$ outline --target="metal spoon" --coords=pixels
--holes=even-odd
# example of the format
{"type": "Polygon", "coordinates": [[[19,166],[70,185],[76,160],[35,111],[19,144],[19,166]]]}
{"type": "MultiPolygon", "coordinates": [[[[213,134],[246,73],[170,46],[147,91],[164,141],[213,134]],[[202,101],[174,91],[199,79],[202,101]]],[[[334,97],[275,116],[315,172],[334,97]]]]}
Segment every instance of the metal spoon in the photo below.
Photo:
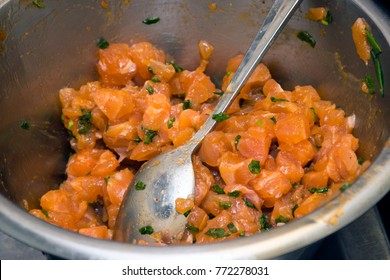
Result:
{"type": "Polygon", "coordinates": [[[186,217],[176,212],[175,205],[176,198],[194,198],[195,186],[195,177],[192,162],[192,154],[200,145],[205,136],[215,127],[216,123],[213,116],[225,112],[251,74],[300,4],[303,0],[276,0],[273,5],[225,92],[214,110],[199,131],[184,145],[168,152],[160,154],[143,165],[136,174],[123,200],[116,222],[116,228],[114,234],[114,240],[135,243],[142,240],[150,244],[156,243],[156,237],[160,237],[164,242],[173,243],[180,240],[186,224],[186,217]]]}

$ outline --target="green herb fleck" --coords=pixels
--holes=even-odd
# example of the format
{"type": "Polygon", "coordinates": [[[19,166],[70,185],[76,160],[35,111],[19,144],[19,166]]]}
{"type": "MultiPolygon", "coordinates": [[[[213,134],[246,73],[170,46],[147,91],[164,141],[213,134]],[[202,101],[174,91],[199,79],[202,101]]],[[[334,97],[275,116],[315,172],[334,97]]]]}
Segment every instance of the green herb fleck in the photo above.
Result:
{"type": "Polygon", "coordinates": [[[221,113],[215,114],[212,115],[212,119],[216,121],[217,122],[221,122],[229,118],[230,117],[229,115],[222,112],[221,113]]]}
{"type": "Polygon", "coordinates": [[[374,51],[375,50],[371,50],[371,56],[373,60],[375,66],[375,70],[379,87],[379,91],[382,97],[384,97],[384,80],[382,68],[381,62],[378,56],[374,51]]]}
{"type": "Polygon", "coordinates": [[[216,185],[212,185],[211,188],[218,194],[225,194],[224,190],[219,186],[215,184],[216,185]]]}
{"type": "Polygon", "coordinates": [[[196,233],[200,231],[199,228],[196,227],[188,224],[186,226],[187,230],[191,231],[192,232],[196,232],[196,233]]]}
{"type": "Polygon", "coordinates": [[[109,47],[109,45],[110,45],[108,41],[102,37],[100,37],[97,41],[96,45],[101,49],[105,49],[109,47]]]}
{"type": "Polygon", "coordinates": [[[237,145],[238,147],[239,140],[241,139],[241,135],[237,135],[235,138],[234,143],[235,149],[238,150],[237,145]]]}
{"type": "Polygon", "coordinates": [[[295,189],[299,184],[295,182],[291,182],[292,188],[295,189]]]}
{"type": "Polygon", "coordinates": [[[246,205],[247,206],[256,210],[258,210],[254,204],[246,198],[244,197],[243,199],[246,205]]]}
{"type": "Polygon", "coordinates": [[[108,184],[110,177],[110,176],[106,177],[105,176],[104,180],[106,184],[108,184]]]}
{"type": "Polygon", "coordinates": [[[179,73],[183,71],[184,70],[183,67],[177,65],[172,61],[166,63],[169,65],[172,65],[174,68],[176,73],[179,73]]]}
{"type": "Polygon", "coordinates": [[[228,191],[227,195],[233,198],[236,198],[240,196],[241,195],[241,191],[235,190],[237,191],[229,192],[228,191]]]}
{"type": "Polygon", "coordinates": [[[154,91],[153,87],[148,84],[148,85],[145,86],[145,88],[148,92],[151,96],[154,92],[154,91]]]}
{"type": "Polygon", "coordinates": [[[186,95],[185,93],[180,93],[176,95],[178,96],[177,97],[181,99],[184,99],[186,95]]]}
{"type": "Polygon", "coordinates": [[[231,235],[227,233],[226,233],[224,229],[222,228],[210,228],[205,234],[214,238],[215,239],[221,238],[228,237],[231,235]]]}
{"type": "Polygon", "coordinates": [[[191,212],[191,210],[189,210],[184,213],[182,214],[186,217],[188,217],[191,212]]]}
{"type": "Polygon", "coordinates": [[[340,187],[340,191],[343,192],[352,185],[351,184],[350,182],[347,182],[345,183],[340,187]]]}
{"type": "Polygon", "coordinates": [[[275,219],[275,223],[287,223],[291,220],[287,217],[284,217],[280,215],[275,219]]]}
{"type": "Polygon", "coordinates": [[[375,39],[372,33],[367,29],[366,28],[365,32],[367,40],[371,46],[373,51],[374,51],[375,55],[380,55],[378,54],[382,53],[382,49],[381,48],[375,39]]]}
{"type": "Polygon", "coordinates": [[[25,120],[22,120],[20,123],[20,127],[25,130],[29,130],[31,126],[29,122],[25,120]]]}
{"type": "Polygon", "coordinates": [[[140,181],[138,181],[135,186],[135,190],[144,190],[146,186],[144,182],[140,181]]]}
{"type": "Polygon", "coordinates": [[[272,96],[273,97],[270,97],[271,102],[285,102],[288,100],[281,98],[276,98],[272,96]]]}
{"type": "Polygon", "coordinates": [[[310,109],[313,113],[314,118],[314,122],[315,124],[318,120],[318,116],[314,107],[311,107],[310,109]]]}
{"type": "Polygon", "coordinates": [[[315,39],[309,32],[305,31],[302,31],[297,34],[297,36],[298,38],[303,41],[308,43],[310,46],[314,48],[316,44],[316,40],[315,39]]]}
{"type": "Polygon", "coordinates": [[[274,116],[270,118],[273,122],[275,125],[277,121],[275,117],[274,116]]]}
{"type": "Polygon", "coordinates": [[[239,235],[241,237],[245,237],[245,232],[240,232],[239,235]]]}
{"type": "Polygon", "coordinates": [[[263,124],[264,123],[260,120],[257,120],[256,123],[257,126],[262,126],[263,124]]]}
{"type": "Polygon", "coordinates": [[[92,127],[92,114],[91,110],[81,109],[82,114],[79,118],[78,127],[78,133],[81,134],[86,134],[92,127]]]}
{"type": "Polygon", "coordinates": [[[291,209],[292,211],[292,216],[295,217],[295,212],[298,207],[298,204],[295,204],[293,208],[291,209]]]}
{"type": "Polygon", "coordinates": [[[43,209],[41,209],[41,212],[47,217],[45,218],[49,218],[49,214],[47,210],[43,209]]]}
{"type": "Polygon", "coordinates": [[[308,191],[312,194],[317,193],[325,193],[330,189],[327,187],[323,187],[325,188],[312,188],[308,191]]]}
{"type": "Polygon", "coordinates": [[[33,0],[33,4],[37,7],[41,9],[44,9],[45,7],[45,5],[40,2],[42,1],[38,0],[33,0]]]}
{"type": "Polygon", "coordinates": [[[183,110],[186,110],[191,108],[192,106],[191,107],[191,102],[188,98],[187,100],[183,101],[183,110]]]}
{"type": "Polygon", "coordinates": [[[229,72],[225,72],[227,73],[224,75],[229,76],[234,73],[231,71],[227,71],[229,72]]]}
{"type": "Polygon", "coordinates": [[[220,96],[221,96],[225,93],[222,91],[217,91],[213,93],[220,96]]]}
{"type": "Polygon", "coordinates": [[[364,163],[365,159],[366,158],[360,157],[358,159],[358,164],[361,165],[364,163]]]}
{"type": "Polygon", "coordinates": [[[158,17],[150,17],[146,18],[141,22],[148,25],[153,24],[154,24],[160,21],[160,18],[158,17]]]}
{"type": "Polygon", "coordinates": [[[227,227],[231,233],[236,233],[237,232],[237,228],[235,226],[231,221],[228,225],[227,223],[227,227]]]}
{"type": "Polygon", "coordinates": [[[266,214],[262,214],[262,215],[259,219],[260,225],[260,229],[261,231],[265,231],[271,229],[272,227],[272,226],[268,221],[266,216],[264,215],[266,214]]]}
{"type": "Polygon", "coordinates": [[[170,118],[167,124],[168,128],[169,129],[173,127],[173,123],[174,123],[176,119],[173,117],[171,118],[170,118]]]}
{"type": "Polygon", "coordinates": [[[366,77],[365,75],[364,81],[367,87],[368,91],[368,93],[373,94],[375,93],[375,85],[373,77],[369,75],[367,75],[366,77]]]}
{"type": "Polygon", "coordinates": [[[159,78],[157,76],[153,76],[151,80],[152,82],[157,83],[161,82],[159,78]]]}
{"type": "Polygon", "coordinates": [[[327,11],[327,13],[325,19],[321,20],[321,23],[327,26],[331,23],[333,22],[333,17],[330,11],[327,11]]]}
{"type": "Polygon", "coordinates": [[[138,143],[142,142],[142,139],[138,137],[137,137],[135,138],[134,138],[133,142],[134,140],[137,144],[138,143]]]}
{"type": "Polygon", "coordinates": [[[154,75],[154,72],[151,66],[147,66],[149,67],[147,68],[150,73],[154,75]]]}
{"type": "Polygon", "coordinates": [[[149,129],[141,128],[145,131],[145,135],[144,144],[150,144],[155,136],[156,136],[158,132],[154,130],[147,130],[149,129]]]}
{"type": "Polygon", "coordinates": [[[260,162],[257,160],[253,160],[249,163],[248,167],[251,173],[255,174],[259,174],[261,170],[260,166],[260,162]]]}
{"type": "Polygon", "coordinates": [[[145,235],[149,235],[154,233],[154,230],[152,226],[148,225],[149,226],[145,226],[140,228],[139,229],[140,234],[145,235]]]}
{"type": "Polygon", "coordinates": [[[220,201],[219,203],[219,207],[220,207],[226,210],[227,209],[229,209],[232,205],[232,203],[228,201],[220,201]]]}

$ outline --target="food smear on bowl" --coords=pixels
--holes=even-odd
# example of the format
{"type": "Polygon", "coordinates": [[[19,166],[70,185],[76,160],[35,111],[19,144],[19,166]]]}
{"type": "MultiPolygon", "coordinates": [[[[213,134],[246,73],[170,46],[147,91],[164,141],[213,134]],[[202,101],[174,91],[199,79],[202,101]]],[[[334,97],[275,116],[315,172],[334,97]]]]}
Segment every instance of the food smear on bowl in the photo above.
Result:
{"type": "MultiPolygon", "coordinates": [[[[347,189],[355,179],[371,162],[359,160],[356,154],[360,141],[352,135],[356,116],[346,116],[344,111],[329,101],[322,100],[316,90],[311,85],[297,86],[291,90],[285,90],[272,76],[267,66],[260,62],[224,116],[218,116],[218,124],[215,130],[206,136],[199,150],[193,157],[196,182],[194,199],[181,198],[176,201],[176,211],[187,218],[187,225],[183,233],[182,243],[187,244],[212,242],[249,236],[291,222],[304,216],[347,189]]],[[[78,89],[64,88],[59,91],[59,96],[62,107],[62,121],[69,134],[70,144],[74,152],[70,157],[66,169],[67,179],[56,189],[45,193],[40,200],[41,208],[29,211],[35,216],[60,227],[96,238],[112,239],[116,219],[124,194],[140,165],[158,154],[184,144],[204,123],[223,94],[243,58],[240,54],[228,61],[221,88],[217,87],[205,72],[214,49],[207,41],[199,41],[200,60],[198,68],[191,70],[184,69],[171,60],[167,60],[165,52],[148,42],[141,42],[131,45],[124,43],[105,44],[105,48],[99,49],[97,67],[101,81],[91,81],[78,89]]],[[[163,235],[154,231],[152,225],[142,232],[158,239],[163,235]]],[[[137,191],[143,191],[147,186],[141,182],[136,182],[137,191]]]]}

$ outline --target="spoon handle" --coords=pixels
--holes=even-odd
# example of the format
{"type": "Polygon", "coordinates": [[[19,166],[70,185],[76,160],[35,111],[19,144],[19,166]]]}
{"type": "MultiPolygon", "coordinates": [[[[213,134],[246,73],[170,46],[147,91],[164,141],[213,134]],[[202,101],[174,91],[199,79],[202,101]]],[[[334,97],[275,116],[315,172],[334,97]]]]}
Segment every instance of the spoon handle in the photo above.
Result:
{"type": "Polygon", "coordinates": [[[195,148],[199,145],[205,136],[213,129],[217,122],[213,119],[213,115],[225,112],[239,92],[265,54],[295,11],[303,0],[276,0],[255,37],[244,58],[243,59],[221,99],[209,117],[203,125],[200,130],[199,129],[188,144],[191,145],[195,148]]]}

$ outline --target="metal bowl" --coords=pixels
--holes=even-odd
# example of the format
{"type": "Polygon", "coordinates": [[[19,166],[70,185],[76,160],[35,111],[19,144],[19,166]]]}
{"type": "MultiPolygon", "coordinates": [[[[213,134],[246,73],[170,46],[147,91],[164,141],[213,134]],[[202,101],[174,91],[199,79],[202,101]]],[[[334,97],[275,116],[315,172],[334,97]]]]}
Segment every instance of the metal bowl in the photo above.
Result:
{"type": "Polygon", "coordinates": [[[219,85],[228,59],[236,54],[245,52],[272,3],[268,1],[247,0],[212,1],[218,5],[215,11],[209,8],[210,1],[170,0],[137,0],[107,1],[109,7],[104,9],[99,1],[44,1],[45,9],[40,9],[28,1],[0,0],[0,229],[5,233],[33,247],[59,257],[71,259],[90,259],[213,258],[246,259],[295,258],[311,245],[355,220],[380,200],[390,190],[390,144],[389,139],[390,89],[390,19],[371,1],[356,0],[350,1],[305,1],[264,60],[274,77],[287,89],[297,85],[310,84],[317,88],[322,98],[331,100],[343,108],[347,114],[356,114],[355,135],[360,138],[359,156],[372,159],[372,164],[354,183],[348,190],[325,205],[303,218],[271,231],[240,239],[212,244],[191,246],[147,247],[89,238],[51,225],[28,214],[26,210],[39,206],[39,197],[49,190],[57,187],[64,178],[66,158],[70,150],[60,119],[60,108],[57,91],[64,86],[78,87],[87,81],[97,79],[96,64],[96,39],[102,36],[111,42],[133,42],[148,40],[163,49],[181,65],[192,70],[198,62],[197,42],[202,38],[216,46],[207,72],[219,85]],[[356,53],[351,34],[351,26],[357,17],[364,17],[372,28],[373,33],[383,50],[381,57],[385,81],[385,96],[364,94],[360,89],[362,78],[368,74],[375,76],[374,65],[365,66],[356,53]],[[308,20],[304,16],[309,7],[328,6],[335,20],[328,26],[308,20]],[[318,39],[314,49],[296,38],[296,33],[306,29],[318,39]],[[161,18],[158,24],[144,25],[142,19],[155,15],[161,18]],[[29,123],[29,129],[23,129],[22,122],[29,123]]]}

